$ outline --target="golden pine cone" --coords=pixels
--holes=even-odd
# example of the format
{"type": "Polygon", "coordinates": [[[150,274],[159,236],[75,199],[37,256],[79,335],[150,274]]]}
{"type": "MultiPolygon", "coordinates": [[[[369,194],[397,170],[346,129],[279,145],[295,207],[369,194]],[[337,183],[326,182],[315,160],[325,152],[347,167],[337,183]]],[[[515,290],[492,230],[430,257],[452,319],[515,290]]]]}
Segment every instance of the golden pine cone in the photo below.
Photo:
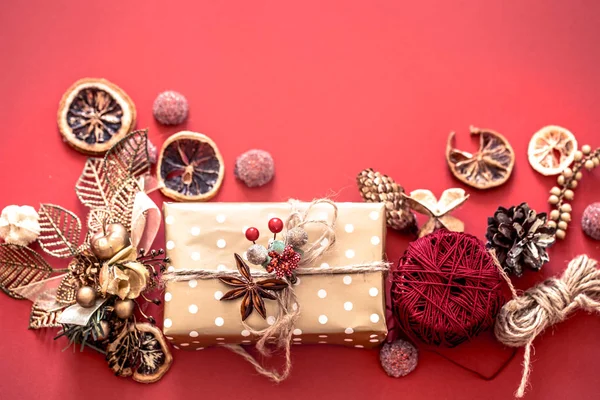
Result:
{"type": "Polygon", "coordinates": [[[362,197],[367,202],[381,202],[385,203],[386,213],[386,222],[389,227],[396,230],[414,232],[416,228],[416,220],[408,205],[404,200],[402,196],[404,189],[391,178],[369,168],[360,172],[357,177],[357,184],[362,197]]]}

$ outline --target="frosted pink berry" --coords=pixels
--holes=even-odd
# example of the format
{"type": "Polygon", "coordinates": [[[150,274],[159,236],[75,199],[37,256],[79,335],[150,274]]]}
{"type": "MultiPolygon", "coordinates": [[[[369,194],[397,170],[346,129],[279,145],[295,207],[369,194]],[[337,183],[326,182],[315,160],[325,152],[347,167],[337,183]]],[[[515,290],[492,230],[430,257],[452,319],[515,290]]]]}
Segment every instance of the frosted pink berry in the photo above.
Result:
{"type": "Polygon", "coordinates": [[[147,142],[147,147],[149,159],[150,164],[156,164],[157,160],[158,151],[156,146],[148,139],[147,142]]]}
{"type": "Polygon", "coordinates": [[[584,211],[582,218],[582,228],[585,233],[590,237],[596,240],[600,240],[600,202],[589,204],[584,211]]]}
{"type": "Polygon", "coordinates": [[[416,368],[418,361],[418,350],[410,343],[403,340],[398,340],[392,343],[385,343],[380,351],[380,364],[388,375],[396,378],[408,375],[411,372],[416,368]]]}
{"type": "Polygon", "coordinates": [[[187,119],[189,108],[187,100],[182,94],[174,91],[166,91],[159,94],[155,100],[153,106],[153,114],[156,120],[162,124],[167,125],[176,125],[182,123],[187,119]]]}
{"type": "Polygon", "coordinates": [[[234,170],[234,175],[249,187],[257,187],[262,186],[272,180],[275,172],[274,162],[272,156],[267,152],[263,150],[258,150],[254,149],[244,153],[237,158],[234,170]]]}

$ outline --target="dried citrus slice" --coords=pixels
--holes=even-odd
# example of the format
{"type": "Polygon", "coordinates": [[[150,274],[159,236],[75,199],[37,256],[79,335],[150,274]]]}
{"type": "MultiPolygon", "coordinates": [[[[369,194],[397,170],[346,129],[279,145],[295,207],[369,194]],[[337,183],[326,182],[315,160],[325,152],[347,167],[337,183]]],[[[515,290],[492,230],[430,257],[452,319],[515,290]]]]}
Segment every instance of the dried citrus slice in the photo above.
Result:
{"type": "Polygon", "coordinates": [[[480,135],[480,149],[474,154],[466,152],[453,148],[452,144],[454,137],[454,131],[450,134],[447,145],[446,154],[447,162],[454,176],[464,183],[478,189],[487,189],[501,185],[508,180],[512,172],[515,158],[513,149],[507,140],[500,134],[492,130],[475,128],[471,126],[470,131],[471,135],[480,135]]]}
{"type": "Polygon", "coordinates": [[[173,199],[183,201],[205,201],[214,197],[220,188],[224,177],[224,165],[222,157],[215,143],[207,136],[196,132],[182,131],[170,137],[163,145],[157,166],[158,179],[163,194],[173,199]]]}
{"type": "Polygon", "coordinates": [[[574,161],[575,154],[577,150],[577,142],[575,137],[571,132],[564,128],[557,126],[546,126],[534,134],[530,141],[528,149],[528,156],[529,162],[534,169],[540,173],[547,176],[559,174],[574,161]]]}
{"type": "Polygon", "coordinates": [[[66,92],[60,101],[57,118],[59,130],[67,143],[80,152],[91,155],[101,155],[132,130],[135,124],[136,114],[135,105],[127,94],[117,86],[106,80],[100,79],[85,78],[74,83],[66,92]]]}

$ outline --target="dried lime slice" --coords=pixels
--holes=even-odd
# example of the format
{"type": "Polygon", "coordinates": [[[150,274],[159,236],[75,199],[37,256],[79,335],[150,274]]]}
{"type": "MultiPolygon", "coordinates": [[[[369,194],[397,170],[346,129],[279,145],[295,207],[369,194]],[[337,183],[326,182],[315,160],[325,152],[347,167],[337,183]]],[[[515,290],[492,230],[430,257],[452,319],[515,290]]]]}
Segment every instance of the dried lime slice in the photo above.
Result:
{"type": "Polygon", "coordinates": [[[158,178],[163,194],[173,199],[183,201],[206,201],[214,197],[220,188],[224,177],[224,163],[221,155],[216,145],[210,138],[203,134],[187,131],[182,131],[170,137],[163,145],[157,166],[158,178]]]}
{"type": "Polygon", "coordinates": [[[575,136],[568,130],[559,126],[546,126],[534,134],[530,141],[528,149],[528,156],[529,162],[534,169],[543,175],[549,176],[559,174],[574,161],[575,154],[577,150],[577,142],[575,136]]]}
{"type": "Polygon", "coordinates": [[[63,96],[60,102],[57,117],[58,127],[65,141],[74,148],[83,153],[91,155],[100,155],[104,153],[131,131],[135,124],[136,114],[135,105],[127,94],[117,86],[106,80],[100,79],[85,78],[74,83],[63,96]]]}

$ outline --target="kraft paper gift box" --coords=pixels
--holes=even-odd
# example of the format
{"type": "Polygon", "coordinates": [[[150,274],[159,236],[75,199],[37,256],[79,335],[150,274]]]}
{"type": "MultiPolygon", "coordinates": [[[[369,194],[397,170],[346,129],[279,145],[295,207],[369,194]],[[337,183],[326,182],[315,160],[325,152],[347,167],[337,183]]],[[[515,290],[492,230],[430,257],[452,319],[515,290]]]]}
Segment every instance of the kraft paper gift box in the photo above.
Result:
{"type": "MultiPolygon", "coordinates": [[[[376,347],[386,336],[384,287],[385,271],[369,272],[330,274],[298,275],[298,282],[293,286],[300,308],[300,315],[294,327],[293,344],[320,343],[339,344],[360,348],[376,347]]],[[[260,237],[256,243],[268,246],[268,240],[273,237],[267,226],[269,219],[276,217],[286,221],[292,210],[292,203],[165,203],[164,208],[167,254],[171,261],[168,271],[184,269],[237,272],[234,252],[246,257],[245,252],[252,243],[245,238],[245,230],[251,226],[259,229],[260,237]]],[[[164,334],[176,348],[193,350],[220,344],[249,344],[257,340],[242,325],[240,313],[240,300],[220,301],[221,296],[232,288],[215,278],[168,282],[166,286],[164,316],[164,334]]],[[[335,203],[339,211],[335,227],[335,244],[312,267],[326,268],[370,264],[382,261],[386,230],[384,206],[380,203],[335,203]]],[[[277,312],[277,302],[265,299],[267,314],[266,321],[255,310],[245,322],[255,330],[262,329],[273,323],[277,312]]],[[[329,204],[316,204],[310,209],[309,218],[331,221],[333,217],[333,207],[329,204]]],[[[305,226],[310,242],[320,237],[320,229],[317,223],[305,226]]],[[[311,203],[296,203],[297,210],[304,212],[311,203]]],[[[252,271],[266,271],[262,266],[248,264],[252,271]]],[[[286,230],[277,235],[282,241],[286,230]]]]}

